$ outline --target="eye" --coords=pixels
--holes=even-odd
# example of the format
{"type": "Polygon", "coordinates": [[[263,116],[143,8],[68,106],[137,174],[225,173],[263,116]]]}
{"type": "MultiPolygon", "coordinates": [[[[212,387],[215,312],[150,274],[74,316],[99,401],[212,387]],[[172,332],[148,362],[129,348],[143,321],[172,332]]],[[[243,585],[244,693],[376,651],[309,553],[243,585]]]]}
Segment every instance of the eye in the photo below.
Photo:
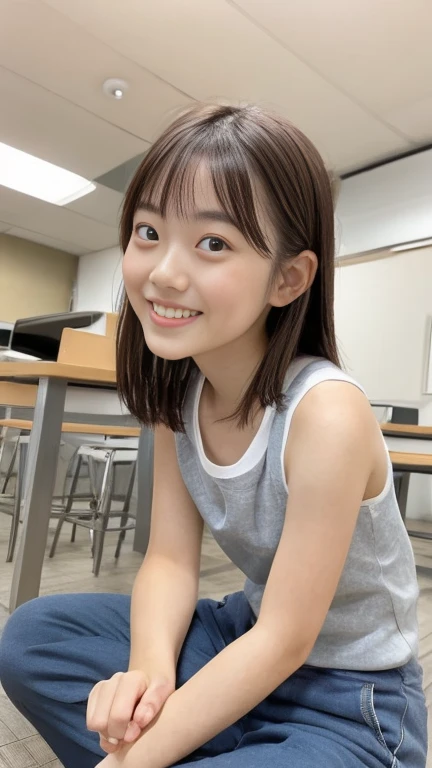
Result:
{"type": "Polygon", "coordinates": [[[212,236],[204,238],[199,242],[197,247],[199,247],[203,250],[216,253],[225,250],[229,250],[229,246],[221,238],[212,236]]]}
{"type": "Polygon", "coordinates": [[[157,231],[152,227],[148,225],[143,225],[139,224],[141,225],[137,225],[136,230],[137,233],[140,238],[145,241],[158,241],[159,237],[157,231]]]}

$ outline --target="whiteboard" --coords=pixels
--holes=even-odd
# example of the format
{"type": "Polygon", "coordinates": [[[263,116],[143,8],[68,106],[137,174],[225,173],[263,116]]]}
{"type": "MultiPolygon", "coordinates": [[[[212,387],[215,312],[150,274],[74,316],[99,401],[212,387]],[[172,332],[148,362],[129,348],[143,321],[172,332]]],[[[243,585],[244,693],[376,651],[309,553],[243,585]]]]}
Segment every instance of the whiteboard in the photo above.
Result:
{"type": "Polygon", "coordinates": [[[432,394],[432,317],[429,316],[427,326],[427,337],[426,356],[425,377],[424,390],[424,394],[432,394]]]}

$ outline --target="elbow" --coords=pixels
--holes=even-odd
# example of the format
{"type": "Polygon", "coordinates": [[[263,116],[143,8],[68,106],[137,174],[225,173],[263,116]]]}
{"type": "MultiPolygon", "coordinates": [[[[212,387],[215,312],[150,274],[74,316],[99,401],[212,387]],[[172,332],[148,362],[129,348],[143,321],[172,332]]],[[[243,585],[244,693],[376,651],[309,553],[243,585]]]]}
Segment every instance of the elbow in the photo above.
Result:
{"type": "Polygon", "coordinates": [[[304,638],[288,633],[278,626],[270,626],[258,621],[254,628],[260,637],[260,642],[263,649],[263,654],[271,668],[278,671],[278,677],[282,683],[306,662],[313,648],[315,641],[306,641],[304,638]]]}

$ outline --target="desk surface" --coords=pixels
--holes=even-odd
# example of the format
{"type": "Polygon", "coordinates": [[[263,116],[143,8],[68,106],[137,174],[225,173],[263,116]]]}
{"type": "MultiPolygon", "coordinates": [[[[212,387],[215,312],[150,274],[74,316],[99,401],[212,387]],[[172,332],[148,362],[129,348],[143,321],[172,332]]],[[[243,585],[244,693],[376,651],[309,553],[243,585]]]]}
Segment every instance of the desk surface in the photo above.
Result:
{"type": "Polygon", "coordinates": [[[394,469],[401,471],[416,472],[429,474],[430,472],[432,475],[432,454],[428,454],[410,453],[390,451],[390,456],[394,469]]]}
{"type": "Polygon", "coordinates": [[[9,380],[13,379],[20,380],[27,379],[32,381],[47,377],[59,379],[65,379],[71,382],[90,383],[101,384],[114,386],[116,383],[116,372],[112,369],[104,369],[73,364],[42,361],[10,362],[1,361],[0,364],[0,380],[5,379],[9,380]]]}
{"type": "MultiPolygon", "coordinates": [[[[62,433],[73,434],[82,434],[115,437],[132,437],[139,438],[142,429],[138,426],[106,425],[76,422],[62,422],[62,433]]],[[[3,427],[30,432],[33,427],[33,420],[11,418],[0,419],[0,427],[3,427]]]]}
{"type": "Polygon", "coordinates": [[[432,426],[426,426],[402,424],[390,423],[382,423],[381,428],[384,435],[388,436],[403,437],[421,439],[432,439],[432,426]]]}

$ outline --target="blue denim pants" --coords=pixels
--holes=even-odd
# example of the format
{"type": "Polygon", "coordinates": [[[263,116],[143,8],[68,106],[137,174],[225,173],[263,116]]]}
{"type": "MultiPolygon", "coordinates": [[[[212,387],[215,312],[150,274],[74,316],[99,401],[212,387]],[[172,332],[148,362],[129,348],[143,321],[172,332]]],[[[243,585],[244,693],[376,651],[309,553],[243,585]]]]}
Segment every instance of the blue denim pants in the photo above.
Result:
{"type": "MultiPolygon", "coordinates": [[[[426,709],[422,686],[422,670],[415,659],[404,666],[387,671],[365,672],[318,668],[304,665],[252,711],[180,763],[185,767],[199,762],[201,768],[410,768],[425,768],[427,745],[426,709]]],[[[44,737],[66,768],[90,768],[97,765],[103,756],[97,734],[87,731],[85,723],[86,702],[91,688],[99,681],[127,668],[130,642],[129,627],[130,597],[112,594],[71,594],[42,597],[21,606],[9,619],[0,644],[0,675],[5,691],[16,706],[44,737]]],[[[199,600],[178,664],[178,687],[183,684],[228,644],[250,629],[255,619],[242,592],[231,595],[220,603],[210,600],[199,600]]]]}

